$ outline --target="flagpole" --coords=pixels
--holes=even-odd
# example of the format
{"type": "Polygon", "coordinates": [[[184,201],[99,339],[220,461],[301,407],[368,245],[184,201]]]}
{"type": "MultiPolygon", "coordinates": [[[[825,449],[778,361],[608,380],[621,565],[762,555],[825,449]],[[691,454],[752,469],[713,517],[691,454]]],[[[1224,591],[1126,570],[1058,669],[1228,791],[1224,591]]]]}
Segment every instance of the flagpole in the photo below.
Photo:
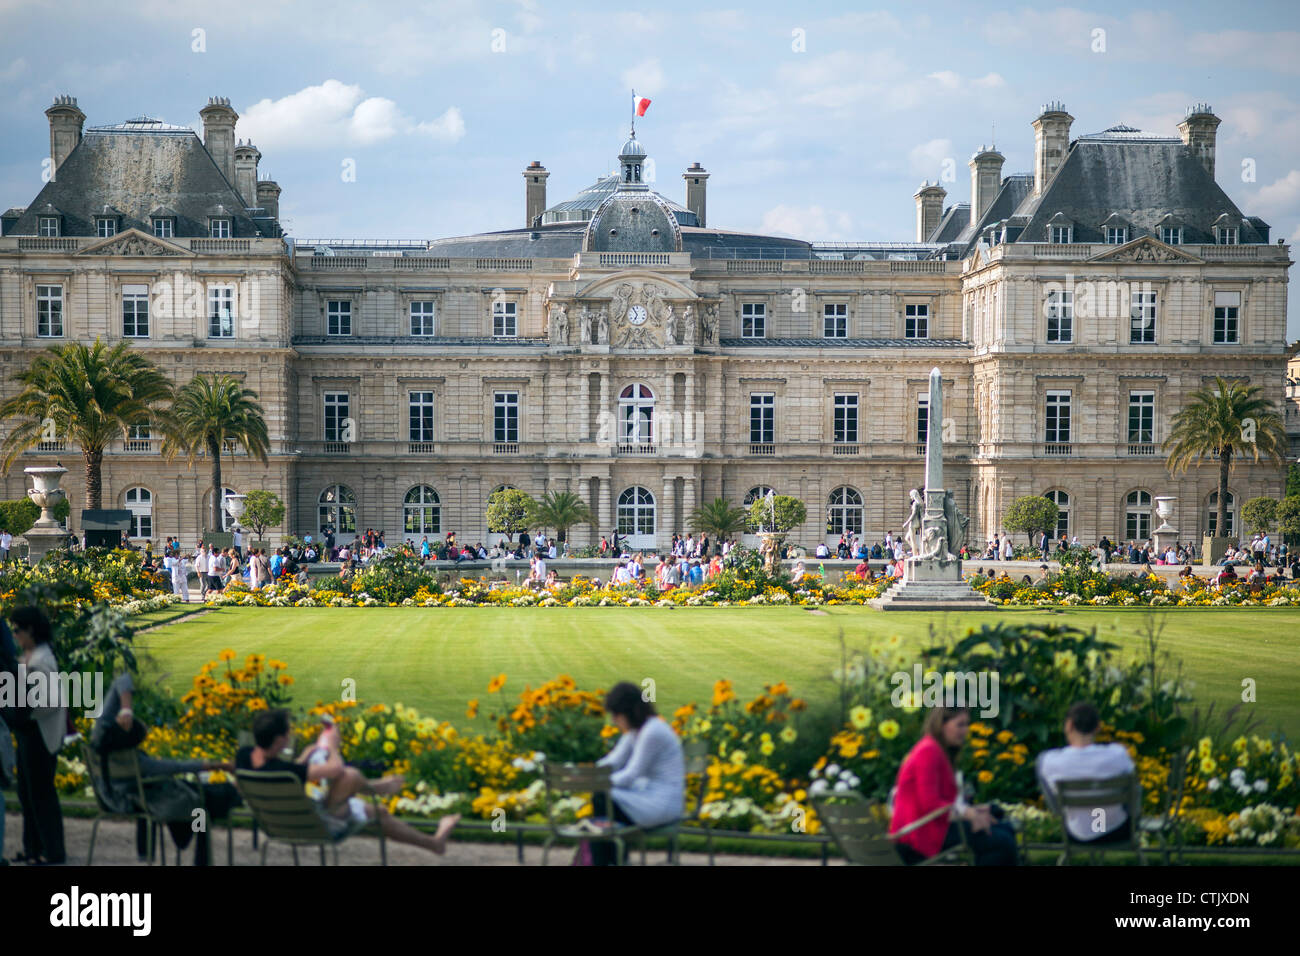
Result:
{"type": "Polygon", "coordinates": [[[632,91],[633,97],[633,108],[630,125],[631,129],[631,137],[629,138],[635,139],[635,125],[636,103],[635,91],[633,87],[632,91]]]}

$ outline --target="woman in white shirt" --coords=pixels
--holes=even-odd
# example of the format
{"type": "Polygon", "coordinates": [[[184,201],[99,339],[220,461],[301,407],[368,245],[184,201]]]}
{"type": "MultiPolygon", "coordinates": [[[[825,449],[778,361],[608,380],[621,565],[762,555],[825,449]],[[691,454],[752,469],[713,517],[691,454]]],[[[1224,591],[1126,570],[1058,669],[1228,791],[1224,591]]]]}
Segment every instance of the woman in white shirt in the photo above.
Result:
{"type": "MultiPolygon", "coordinates": [[[[645,700],[640,687],[629,682],[620,682],[609,691],[604,702],[605,710],[622,733],[614,749],[597,763],[612,768],[611,778],[614,821],[649,828],[666,825],[684,816],[685,770],[681,742],[674,730],[659,716],[653,704],[645,700]]],[[[598,865],[613,865],[613,845],[608,842],[593,842],[593,862],[598,865]]],[[[594,816],[610,816],[602,794],[596,794],[593,801],[594,816]]]]}

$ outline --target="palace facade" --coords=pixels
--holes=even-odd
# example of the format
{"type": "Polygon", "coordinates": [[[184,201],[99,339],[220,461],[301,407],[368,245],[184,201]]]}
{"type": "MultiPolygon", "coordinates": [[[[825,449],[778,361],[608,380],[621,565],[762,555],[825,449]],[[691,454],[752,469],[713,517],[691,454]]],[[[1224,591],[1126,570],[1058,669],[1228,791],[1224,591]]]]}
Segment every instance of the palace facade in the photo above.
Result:
{"type": "MultiPolygon", "coordinates": [[[[237,113],[220,97],[201,109],[202,133],[147,118],[88,128],[74,98],[60,96],[49,109],[51,179],[31,202],[0,219],[0,397],[14,393],[13,373],[54,342],[128,339],[182,384],[196,373],[232,373],[258,393],[272,432],[269,464],[235,452],[223,464],[228,493],[269,488],[289,504],[283,533],[382,528],[390,542],[456,531],[460,540],[487,540],[486,499],[499,486],[576,492],[592,505],[599,527],[573,529],[581,545],[616,527],[637,546],[663,545],[699,504],[721,497],[738,505],[769,489],[804,500],[809,520],[791,538],[807,545],[854,531],[873,539],[902,526],[909,488],[922,484],[928,372],[942,369],[947,478],[980,543],[994,532],[1011,499],[1046,494],[1061,507],[1060,531],[1088,540],[1148,537],[1157,495],[1177,496],[1174,524],[1186,539],[1214,530],[1216,470],[1210,466],[1170,477],[1160,448],[1186,395],[1220,375],[1262,384],[1281,410],[1285,400],[1288,247],[1235,205],[1214,177],[1217,118],[1206,105],[1191,109],[1173,137],[1121,126],[1077,136],[1063,106],[1050,103],[1034,121],[1034,171],[1004,175],[1002,154],[982,146],[971,159],[971,200],[948,205],[945,188],[925,182],[917,192],[915,242],[817,243],[726,230],[707,224],[707,172],[698,162],[685,170],[682,205],[645,183],[647,154],[634,135],[619,149],[617,170],[565,202],[547,204],[547,170],[537,161],[523,169],[525,221],[519,228],[417,243],[299,241],[279,227],[280,185],[258,178],[259,150],[235,137],[237,113]]],[[[195,537],[207,527],[209,468],[161,458],[159,436],[137,428],[105,454],[104,506],[131,509],[136,538],[195,537]]],[[[84,487],[79,452],[54,434],[0,478],[5,499],[24,494],[23,466],[62,461],[76,529],[84,487]]],[[[1246,498],[1282,493],[1281,469],[1243,463],[1233,472],[1231,521],[1246,498]]]]}

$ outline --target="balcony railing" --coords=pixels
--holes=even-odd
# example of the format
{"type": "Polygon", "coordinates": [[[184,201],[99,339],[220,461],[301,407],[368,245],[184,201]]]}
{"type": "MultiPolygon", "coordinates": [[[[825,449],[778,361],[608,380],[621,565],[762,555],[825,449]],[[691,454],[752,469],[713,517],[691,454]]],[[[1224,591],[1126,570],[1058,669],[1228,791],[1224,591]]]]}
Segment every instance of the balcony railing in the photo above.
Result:
{"type": "Polygon", "coordinates": [[[151,453],[153,448],[153,441],[150,439],[129,439],[124,441],[124,451],[128,453],[151,453]]]}
{"type": "Polygon", "coordinates": [[[925,456],[927,448],[926,443],[922,442],[918,442],[915,446],[915,453],[919,456],[925,456]]]}
{"type": "Polygon", "coordinates": [[[751,443],[749,453],[756,456],[775,456],[775,445],[771,443],[751,443]]]}
{"type": "Polygon", "coordinates": [[[1128,446],[1128,454],[1131,456],[1154,456],[1156,453],[1156,446],[1151,443],[1130,443],[1128,446]]]}
{"type": "Polygon", "coordinates": [[[499,455],[515,455],[519,453],[519,443],[515,442],[496,442],[493,446],[493,453],[499,455]]]}
{"type": "Polygon", "coordinates": [[[41,453],[56,453],[66,451],[66,442],[62,441],[44,441],[37,444],[36,450],[41,453]]]}
{"type": "Polygon", "coordinates": [[[420,455],[433,454],[435,450],[435,443],[431,442],[408,442],[408,453],[420,455]]]}
{"type": "Polygon", "coordinates": [[[323,443],[322,450],[324,454],[339,455],[351,454],[351,443],[347,442],[335,442],[327,441],[323,443]]]}
{"type": "Polygon", "coordinates": [[[651,456],[656,454],[658,449],[657,445],[653,443],[620,443],[616,446],[618,455],[634,455],[651,456]]]}
{"type": "Polygon", "coordinates": [[[1044,455],[1051,457],[1067,457],[1073,454],[1072,444],[1068,443],[1044,443],[1043,450],[1044,455]]]}
{"type": "Polygon", "coordinates": [[[859,447],[857,444],[837,443],[832,446],[832,451],[833,455],[851,455],[855,456],[859,454],[859,447]]]}

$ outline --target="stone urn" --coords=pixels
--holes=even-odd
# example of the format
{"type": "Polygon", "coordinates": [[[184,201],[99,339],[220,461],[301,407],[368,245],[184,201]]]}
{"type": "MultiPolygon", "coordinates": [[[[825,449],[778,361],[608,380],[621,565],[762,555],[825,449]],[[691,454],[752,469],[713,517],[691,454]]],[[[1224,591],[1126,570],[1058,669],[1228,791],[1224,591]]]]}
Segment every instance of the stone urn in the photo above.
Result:
{"type": "Polygon", "coordinates": [[[1174,529],[1170,526],[1169,521],[1174,512],[1174,502],[1177,500],[1175,496],[1159,496],[1155,498],[1155,507],[1157,515],[1161,518],[1162,524],[1155,530],[1158,532],[1173,531],[1174,529]]]}
{"type": "Polygon", "coordinates": [[[237,528],[240,524],[240,520],[245,509],[246,495],[240,494],[225,495],[224,502],[224,506],[225,510],[230,516],[237,528]]]}
{"type": "Polygon", "coordinates": [[[68,472],[63,466],[36,466],[25,468],[24,472],[32,478],[33,488],[28,490],[28,496],[41,510],[41,514],[32,529],[52,530],[57,528],[62,534],[62,528],[53,514],[53,510],[66,496],[60,485],[61,477],[68,472]]]}

